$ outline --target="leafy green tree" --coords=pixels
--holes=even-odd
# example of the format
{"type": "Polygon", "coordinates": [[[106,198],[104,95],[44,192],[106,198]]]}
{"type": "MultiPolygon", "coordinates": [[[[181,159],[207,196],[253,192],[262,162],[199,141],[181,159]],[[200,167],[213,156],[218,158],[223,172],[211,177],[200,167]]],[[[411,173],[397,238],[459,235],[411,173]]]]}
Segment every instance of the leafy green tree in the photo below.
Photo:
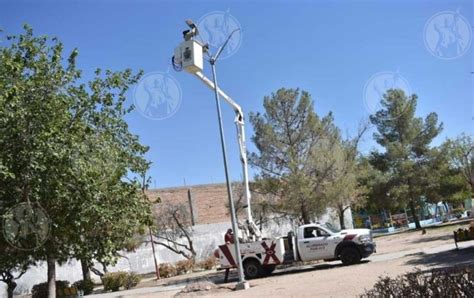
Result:
{"type": "Polygon", "coordinates": [[[15,281],[24,275],[30,266],[34,265],[34,261],[29,254],[23,251],[17,249],[13,247],[8,243],[3,240],[5,239],[0,239],[0,252],[3,257],[0,257],[0,281],[4,282],[7,286],[7,290],[8,298],[12,298],[17,285],[15,281]]]}
{"type": "MultiPolygon", "coordinates": [[[[250,183],[252,212],[255,223],[262,232],[265,226],[266,227],[273,223],[280,224],[288,219],[292,219],[285,210],[278,209],[278,197],[270,192],[267,192],[265,188],[266,184],[264,180],[261,180],[250,183]]],[[[245,219],[246,213],[246,201],[243,183],[233,183],[232,187],[234,194],[234,205],[238,220],[241,216],[245,219]]],[[[230,207],[228,202],[225,203],[225,204],[230,214],[230,207]]]]}
{"type": "Polygon", "coordinates": [[[338,172],[337,166],[332,153],[338,145],[339,130],[335,127],[331,113],[322,118],[318,117],[314,110],[313,103],[309,93],[295,89],[281,89],[264,99],[264,114],[256,113],[250,113],[250,119],[255,133],[252,139],[259,152],[250,154],[250,163],[261,171],[256,179],[259,183],[261,192],[273,194],[278,197],[278,208],[285,211],[295,218],[299,218],[303,223],[309,223],[316,216],[324,212],[328,204],[324,197],[324,193],[329,184],[336,179],[338,172]]]}
{"type": "Polygon", "coordinates": [[[332,207],[334,207],[338,216],[341,229],[345,229],[345,214],[348,209],[352,207],[359,207],[364,203],[366,196],[366,189],[360,178],[367,174],[367,164],[363,162],[360,158],[358,147],[362,138],[368,127],[366,124],[362,124],[356,136],[352,138],[348,138],[344,140],[340,139],[338,147],[333,150],[333,157],[339,174],[329,186],[325,193],[325,197],[332,207]]]}
{"type": "Polygon", "coordinates": [[[378,213],[382,210],[394,210],[400,208],[399,201],[395,198],[390,196],[390,175],[388,172],[382,171],[371,165],[369,157],[365,157],[361,159],[361,163],[363,163],[366,170],[364,175],[359,176],[358,181],[366,188],[366,197],[365,208],[371,213],[378,213]]]}
{"type": "Polygon", "coordinates": [[[470,195],[474,198],[474,139],[469,135],[463,134],[453,139],[448,139],[442,146],[446,157],[447,157],[449,165],[449,170],[453,171],[459,175],[450,175],[453,183],[458,185],[461,189],[459,194],[466,197],[470,195]]]}
{"type": "MultiPolygon", "coordinates": [[[[73,51],[63,60],[63,44],[57,39],[44,36],[34,36],[31,28],[25,25],[25,33],[18,36],[9,36],[0,49],[0,149],[0,201],[3,215],[5,210],[20,203],[37,204],[46,211],[51,221],[50,234],[45,244],[29,252],[34,261],[46,261],[48,269],[48,297],[55,297],[55,262],[63,262],[73,257],[88,261],[95,259],[112,264],[129,238],[135,234],[137,228],[150,222],[150,207],[140,190],[140,184],[133,179],[125,179],[148,168],[144,155],[149,148],[140,144],[137,136],[130,133],[123,117],[134,109],[125,105],[125,94],[131,84],[136,83],[141,74],[135,75],[129,70],[116,72],[96,70],[94,79],[85,83],[81,78],[81,71],[76,68],[77,49],[73,51]]],[[[0,258],[9,258],[4,253],[0,258]]]]}
{"type": "Polygon", "coordinates": [[[397,199],[400,205],[409,206],[417,228],[421,228],[416,208],[422,205],[422,198],[435,194],[436,186],[440,179],[441,172],[436,170],[435,158],[436,152],[431,146],[432,141],[442,131],[442,124],[438,124],[438,117],[436,113],[430,113],[424,119],[415,116],[417,100],[417,95],[406,96],[402,90],[392,89],[385,93],[381,102],[382,108],[370,117],[371,123],[375,125],[377,132],[373,134],[376,142],[384,148],[384,152],[373,152],[371,156],[371,162],[374,167],[384,173],[389,173],[389,180],[386,188],[391,197],[397,199]]]}

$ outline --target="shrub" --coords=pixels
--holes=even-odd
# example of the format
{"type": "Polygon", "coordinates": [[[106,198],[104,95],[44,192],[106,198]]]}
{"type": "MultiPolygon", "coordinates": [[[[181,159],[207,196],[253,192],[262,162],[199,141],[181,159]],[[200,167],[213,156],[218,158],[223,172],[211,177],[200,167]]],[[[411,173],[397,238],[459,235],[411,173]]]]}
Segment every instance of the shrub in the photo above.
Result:
{"type": "Polygon", "coordinates": [[[141,277],[141,276],[136,273],[132,272],[129,272],[126,277],[123,285],[125,289],[129,289],[134,287],[138,285],[142,278],[141,277]]]}
{"type": "MultiPolygon", "coordinates": [[[[49,283],[45,282],[43,283],[37,284],[33,286],[32,291],[32,298],[46,298],[48,293],[48,284],[49,283]]],[[[64,289],[69,287],[69,281],[63,280],[59,280],[57,281],[56,282],[56,289],[57,291],[61,291],[64,289]]]]}
{"type": "Polygon", "coordinates": [[[161,278],[166,278],[170,277],[175,276],[177,275],[177,271],[175,267],[173,265],[166,263],[162,263],[164,264],[160,264],[159,269],[159,273],[161,278]]]}
{"type": "Polygon", "coordinates": [[[217,258],[214,256],[212,255],[207,258],[201,261],[196,264],[197,267],[200,268],[207,270],[210,270],[214,268],[217,264],[217,258]]]}
{"type": "Polygon", "coordinates": [[[80,280],[73,283],[73,287],[76,287],[78,290],[83,291],[84,295],[88,295],[92,293],[94,288],[94,284],[92,280],[91,279],[88,279],[84,280],[80,280]]]}
{"type": "Polygon", "coordinates": [[[104,274],[101,279],[104,287],[105,292],[106,291],[118,291],[124,284],[127,276],[127,272],[120,271],[118,272],[113,272],[104,274]]]}
{"type": "Polygon", "coordinates": [[[464,268],[454,268],[444,269],[434,269],[427,272],[423,272],[419,270],[395,278],[385,277],[380,278],[371,290],[366,291],[361,297],[392,297],[396,298],[401,297],[470,297],[474,291],[474,273],[472,269],[464,268]]]}
{"type": "Polygon", "coordinates": [[[178,276],[179,275],[185,274],[191,271],[193,271],[192,270],[194,266],[194,261],[190,259],[189,260],[185,260],[179,261],[175,264],[177,272],[178,276]]]}

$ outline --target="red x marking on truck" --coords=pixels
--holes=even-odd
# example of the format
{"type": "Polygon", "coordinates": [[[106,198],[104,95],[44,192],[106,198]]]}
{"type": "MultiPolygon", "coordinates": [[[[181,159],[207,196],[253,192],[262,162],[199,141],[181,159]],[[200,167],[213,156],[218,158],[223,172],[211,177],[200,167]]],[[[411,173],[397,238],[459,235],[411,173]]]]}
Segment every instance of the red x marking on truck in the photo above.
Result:
{"type": "Polygon", "coordinates": [[[269,263],[271,257],[274,260],[275,264],[279,264],[280,262],[278,258],[276,257],[275,252],[276,243],[272,242],[271,246],[269,248],[267,245],[263,240],[262,245],[265,250],[265,254],[266,254],[263,264],[267,264],[269,263]]]}

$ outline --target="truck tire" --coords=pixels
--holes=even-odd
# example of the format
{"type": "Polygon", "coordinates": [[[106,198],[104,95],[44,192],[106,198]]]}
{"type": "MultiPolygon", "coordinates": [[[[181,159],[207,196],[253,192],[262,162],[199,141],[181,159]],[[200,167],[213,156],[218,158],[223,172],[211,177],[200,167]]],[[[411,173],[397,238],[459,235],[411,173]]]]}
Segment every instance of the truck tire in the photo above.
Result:
{"type": "Polygon", "coordinates": [[[275,270],[276,266],[277,265],[266,265],[262,267],[262,270],[263,276],[267,276],[271,275],[274,270],[275,270]]]}
{"type": "Polygon", "coordinates": [[[356,247],[350,246],[346,247],[344,247],[341,252],[340,257],[341,260],[344,265],[351,265],[356,264],[360,262],[361,258],[360,254],[356,247]]]}
{"type": "Polygon", "coordinates": [[[263,275],[263,270],[261,265],[259,261],[255,259],[248,259],[243,262],[243,266],[245,277],[248,279],[252,279],[260,277],[263,275]]]}

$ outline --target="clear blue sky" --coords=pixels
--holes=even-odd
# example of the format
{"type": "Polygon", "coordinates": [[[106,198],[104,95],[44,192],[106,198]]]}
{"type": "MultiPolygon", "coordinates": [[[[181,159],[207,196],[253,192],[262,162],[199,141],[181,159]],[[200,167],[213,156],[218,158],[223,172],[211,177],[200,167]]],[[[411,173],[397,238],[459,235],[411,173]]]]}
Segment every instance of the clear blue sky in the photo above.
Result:
{"type": "MultiPolygon", "coordinates": [[[[419,96],[417,115],[423,116],[432,111],[437,112],[445,128],[437,143],[449,137],[473,132],[473,44],[462,57],[451,60],[438,59],[425,48],[423,36],[425,23],[439,11],[458,11],[473,25],[473,1],[332,1],[262,1],[255,3],[248,1],[111,1],[40,1],[0,0],[0,27],[9,34],[20,33],[23,22],[32,25],[36,33],[59,37],[68,49],[79,48],[79,65],[88,79],[96,67],[117,70],[130,68],[147,72],[168,70],[174,48],[182,41],[181,33],[186,27],[183,20],[190,18],[196,21],[206,14],[215,11],[227,11],[240,22],[243,35],[240,48],[234,55],[219,62],[218,73],[221,87],[243,106],[244,111],[262,111],[262,98],[281,87],[299,87],[310,92],[315,102],[316,112],[321,115],[333,110],[337,125],[344,131],[354,132],[360,120],[368,117],[363,98],[364,85],[371,76],[382,71],[397,71],[408,81],[413,92],[419,96]]],[[[166,120],[152,121],[135,112],[127,118],[132,130],[140,136],[142,142],[151,147],[148,157],[153,163],[150,173],[157,187],[176,186],[183,185],[183,178],[189,185],[224,181],[224,177],[213,93],[185,71],[178,73],[170,71],[181,87],[182,103],[176,114],[166,120]]],[[[237,181],[241,176],[232,110],[224,105],[224,120],[230,163],[231,177],[237,181]]],[[[375,146],[368,134],[362,148],[366,152],[375,146]]],[[[252,131],[249,123],[247,137],[250,152],[255,149],[250,142],[252,131]]],[[[128,100],[133,101],[131,91],[128,100]]]]}

